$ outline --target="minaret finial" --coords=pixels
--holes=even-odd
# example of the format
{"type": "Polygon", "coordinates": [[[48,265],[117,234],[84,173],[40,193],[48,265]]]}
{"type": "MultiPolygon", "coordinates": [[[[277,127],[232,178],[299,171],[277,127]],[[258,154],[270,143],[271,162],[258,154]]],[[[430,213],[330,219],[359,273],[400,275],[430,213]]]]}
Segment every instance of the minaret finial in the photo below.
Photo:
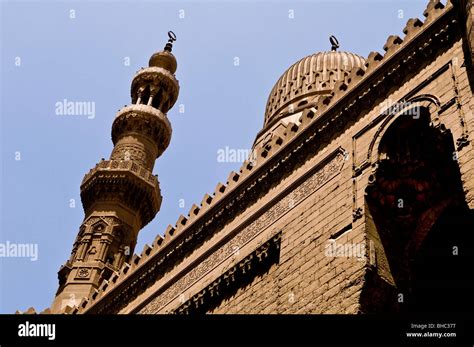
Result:
{"type": "Polygon", "coordinates": [[[332,46],[331,47],[331,51],[337,51],[337,50],[340,46],[339,47],[339,43],[337,39],[334,35],[331,35],[329,39],[330,42],[332,46]]]}
{"type": "Polygon", "coordinates": [[[172,46],[173,42],[177,40],[175,33],[173,31],[169,31],[168,34],[169,39],[164,48],[165,51],[172,52],[172,46]]]}

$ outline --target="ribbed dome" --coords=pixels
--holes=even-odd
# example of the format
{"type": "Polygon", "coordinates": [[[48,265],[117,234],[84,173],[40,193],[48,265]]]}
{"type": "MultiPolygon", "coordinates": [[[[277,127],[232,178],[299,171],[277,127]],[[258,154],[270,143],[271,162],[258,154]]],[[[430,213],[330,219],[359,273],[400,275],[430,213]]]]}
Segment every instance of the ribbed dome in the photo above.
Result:
{"type": "Polygon", "coordinates": [[[277,118],[280,113],[291,106],[295,108],[306,103],[317,95],[330,93],[336,82],[347,79],[352,69],[360,67],[365,70],[365,59],[358,55],[352,53],[344,52],[331,51],[329,52],[321,52],[305,57],[293,65],[282,75],[273,88],[268,99],[265,114],[265,126],[270,123],[273,119],[277,118]]]}

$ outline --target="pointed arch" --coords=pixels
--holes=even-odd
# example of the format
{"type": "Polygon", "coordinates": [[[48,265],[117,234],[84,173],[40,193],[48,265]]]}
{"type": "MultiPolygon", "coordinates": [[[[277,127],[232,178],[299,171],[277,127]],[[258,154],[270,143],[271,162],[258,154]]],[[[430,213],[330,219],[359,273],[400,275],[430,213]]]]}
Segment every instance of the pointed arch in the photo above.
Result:
{"type": "MultiPolygon", "coordinates": [[[[368,220],[372,221],[370,233],[382,244],[378,250],[388,263],[386,267],[397,291],[405,296],[408,303],[399,305],[400,310],[431,310],[427,297],[434,298],[430,293],[442,293],[444,286],[450,286],[452,292],[458,291],[459,280],[449,277],[453,271],[445,270],[439,272],[443,274],[439,279],[432,278],[433,274],[418,254],[432,255],[435,247],[442,249],[445,264],[452,263],[450,249],[457,240],[474,240],[474,232],[459,230],[461,225],[455,221],[461,218],[466,226],[474,227],[474,216],[465,203],[459,166],[453,155],[455,151],[453,137],[440,121],[438,115],[439,103],[425,96],[419,96],[397,112],[390,114],[378,130],[371,144],[370,155],[372,170],[365,193],[368,220]],[[419,289],[428,281],[433,286],[419,289]],[[419,113],[411,112],[415,106],[419,113]]],[[[446,309],[458,301],[451,298],[442,298],[446,309]]],[[[465,298],[472,306],[473,300],[465,298]]],[[[472,290],[474,281],[470,281],[472,290]]],[[[460,277],[462,272],[457,272],[460,277]]]]}

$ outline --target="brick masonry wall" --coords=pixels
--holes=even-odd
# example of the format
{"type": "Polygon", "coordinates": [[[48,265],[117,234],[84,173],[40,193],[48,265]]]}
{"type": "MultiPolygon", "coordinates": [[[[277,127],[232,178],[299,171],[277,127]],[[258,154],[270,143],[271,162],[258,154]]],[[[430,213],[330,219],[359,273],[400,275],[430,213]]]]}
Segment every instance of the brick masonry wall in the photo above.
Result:
{"type": "MultiPolygon", "coordinates": [[[[330,236],[352,221],[351,209],[350,182],[340,183],[337,176],[323,188],[294,209],[290,216],[278,222],[278,226],[283,232],[279,264],[272,267],[269,272],[256,279],[248,287],[239,289],[236,295],[222,304],[214,313],[303,313],[310,312],[321,313],[340,312],[355,313],[358,308],[357,297],[362,284],[360,280],[362,273],[364,262],[353,258],[346,259],[326,256],[326,246],[330,236]]],[[[336,243],[355,243],[363,241],[363,234],[352,231],[347,232],[336,239],[336,243]]]]}

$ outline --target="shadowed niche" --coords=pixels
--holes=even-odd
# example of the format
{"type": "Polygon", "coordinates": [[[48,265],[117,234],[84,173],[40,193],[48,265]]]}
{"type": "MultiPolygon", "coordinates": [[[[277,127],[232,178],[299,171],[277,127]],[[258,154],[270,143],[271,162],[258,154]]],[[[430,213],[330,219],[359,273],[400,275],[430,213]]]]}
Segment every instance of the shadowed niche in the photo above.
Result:
{"type": "Polygon", "coordinates": [[[382,302],[372,305],[371,311],[391,310],[416,312],[463,311],[472,311],[474,302],[471,294],[474,287],[474,276],[469,267],[474,259],[473,255],[474,213],[468,207],[465,201],[456,154],[451,133],[443,125],[433,126],[430,122],[430,115],[426,108],[420,107],[416,113],[401,115],[389,128],[379,144],[379,159],[375,173],[369,180],[369,184],[366,190],[366,202],[388,263],[394,287],[382,302]]]}

